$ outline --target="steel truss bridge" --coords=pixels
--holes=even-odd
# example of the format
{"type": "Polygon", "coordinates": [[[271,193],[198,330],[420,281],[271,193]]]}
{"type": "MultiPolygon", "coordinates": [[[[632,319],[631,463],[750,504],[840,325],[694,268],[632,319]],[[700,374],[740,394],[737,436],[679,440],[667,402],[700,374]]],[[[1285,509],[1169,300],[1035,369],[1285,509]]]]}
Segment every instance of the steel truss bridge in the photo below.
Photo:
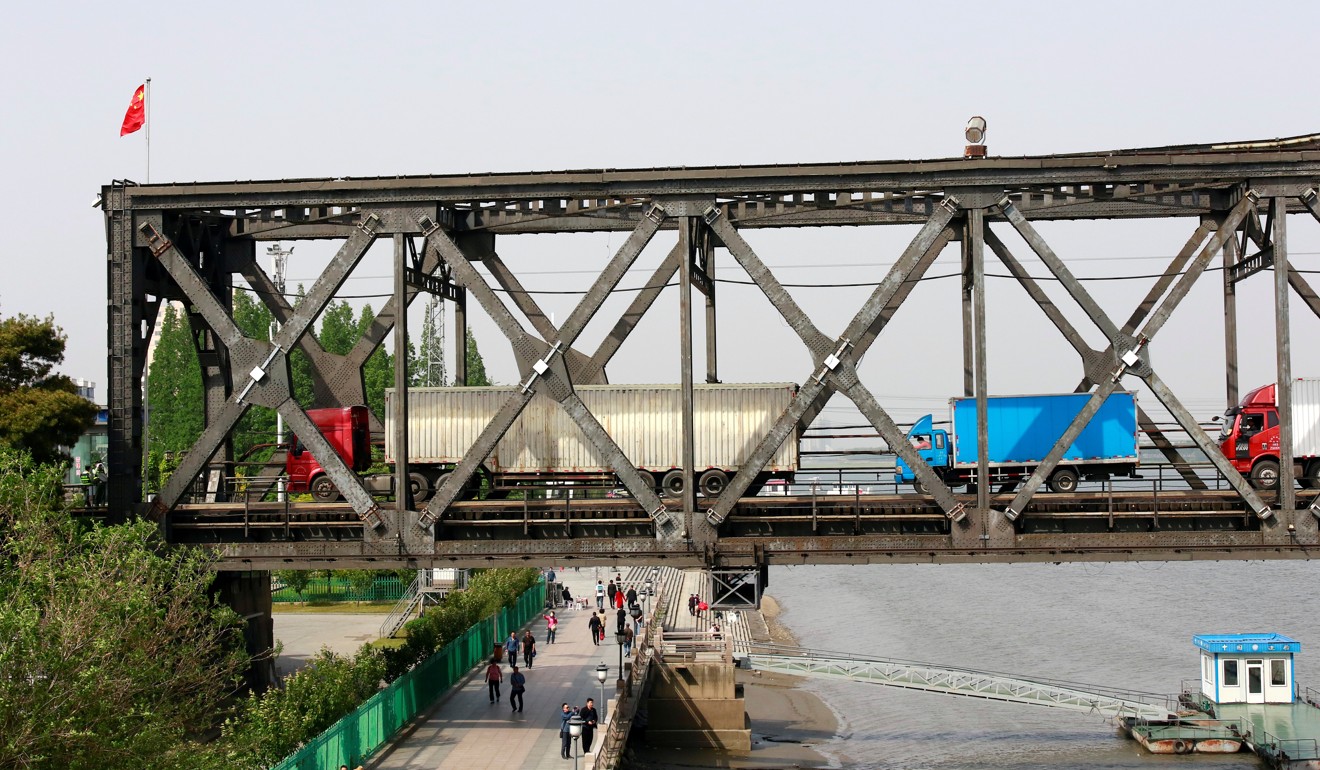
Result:
{"type": "MultiPolygon", "coordinates": [[[[171,541],[213,543],[229,570],[323,566],[486,565],[533,563],[606,563],[622,557],[737,571],[778,563],[832,563],[1307,558],[1320,546],[1316,493],[1296,490],[1286,431],[1279,493],[1256,491],[1231,467],[1158,372],[1148,347],[1212,262],[1222,264],[1227,403],[1238,402],[1236,285],[1261,273],[1272,277],[1279,383],[1290,383],[1288,303],[1296,298],[1320,316],[1320,297],[1288,260],[1287,225],[1320,218],[1320,135],[1285,140],[1010,158],[147,185],[116,181],[101,190],[109,248],[109,503],[114,516],[142,513],[158,519],[171,541]],[[997,495],[983,483],[974,495],[955,495],[917,455],[856,366],[939,254],[953,243],[961,251],[964,391],[979,400],[980,457],[986,458],[987,336],[984,299],[987,253],[1003,264],[1077,353],[1078,391],[1091,393],[1088,404],[1030,479],[1011,494],[997,495]],[[417,507],[374,500],[292,398],[288,356],[300,349],[311,363],[317,407],[365,404],[361,365],[394,329],[397,390],[403,390],[407,304],[423,293],[454,303],[457,350],[465,349],[467,305],[474,300],[506,336],[520,371],[520,385],[433,497],[417,507]],[[813,361],[796,396],[717,498],[693,496],[693,289],[704,295],[706,381],[739,377],[717,370],[716,259],[736,262],[798,337],[813,361]],[[662,501],[575,393],[575,385],[604,383],[607,364],[674,276],[678,275],[685,495],[662,501]],[[1228,490],[1211,490],[1189,469],[1184,492],[1035,495],[1086,422],[1126,377],[1142,381],[1213,464],[1228,490]],[[823,333],[756,253],[758,229],[914,224],[918,231],[839,336],[823,333]],[[835,393],[844,394],[916,473],[928,494],[766,498],[746,495],[777,446],[809,427],[835,393]],[[460,500],[464,486],[536,393],[557,401],[632,496],[609,500],[460,500]],[[206,430],[157,497],[142,501],[142,386],[148,347],[160,302],[185,302],[206,389],[206,430]],[[1186,222],[1186,239],[1147,294],[1126,317],[1107,314],[1034,226],[1041,220],[1100,220],[1174,217],[1186,222]],[[275,409],[327,470],[347,502],[279,504],[229,498],[219,479],[234,460],[228,434],[252,404],[275,409]],[[567,319],[556,327],[497,254],[498,235],[617,230],[628,234],[567,319]],[[352,353],[326,352],[308,331],[373,244],[387,238],[393,249],[394,291],[352,353]],[[255,258],[262,241],[333,240],[339,250],[297,306],[291,306],[255,258]],[[578,337],[652,240],[673,246],[594,352],[578,348],[578,337]],[[271,341],[244,336],[232,316],[232,282],[240,275],[271,310],[280,327],[271,341]],[[1012,230],[1048,268],[1077,306],[1065,315],[999,236],[1012,230]],[[1106,348],[1090,348],[1073,320],[1099,328],[1106,348]],[[185,503],[194,479],[209,483],[208,504],[185,503]],[[481,263],[513,305],[503,302],[475,264],[481,263]]],[[[1189,467],[1158,425],[1141,412],[1140,425],[1175,467],[1189,467]]],[[[1290,388],[1280,387],[1282,424],[1290,425],[1290,388]]],[[[406,458],[395,468],[398,489],[409,479],[406,458]]]]}

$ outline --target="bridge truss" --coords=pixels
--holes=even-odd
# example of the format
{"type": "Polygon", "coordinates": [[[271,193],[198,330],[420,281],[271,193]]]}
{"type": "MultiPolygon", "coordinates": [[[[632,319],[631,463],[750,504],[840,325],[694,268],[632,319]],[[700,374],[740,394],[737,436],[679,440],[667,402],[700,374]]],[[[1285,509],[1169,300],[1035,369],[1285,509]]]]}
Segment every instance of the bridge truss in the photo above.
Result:
{"type": "MultiPolygon", "coordinates": [[[[458,565],[540,562],[603,563],[624,556],[683,565],[759,568],[769,563],[1224,558],[1307,558],[1320,543],[1316,495],[1296,491],[1286,432],[1279,493],[1258,493],[1227,462],[1150,361],[1149,345],[1213,262],[1222,261],[1228,402],[1238,400],[1235,285],[1260,272],[1272,273],[1279,383],[1291,383],[1288,307],[1292,292],[1320,317],[1320,298],[1287,258],[1288,213],[1320,220],[1320,135],[1286,140],[1018,158],[148,185],[117,181],[101,190],[109,244],[109,506],[119,516],[137,510],[159,519],[172,541],[214,543],[230,567],[458,565]],[[987,337],[985,318],[986,250],[1004,264],[1079,356],[1079,386],[1092,398],[1030,479],[1016,493],[998,497],[983,483],[974,495],[955,495],[918,456],[856,368],[944,248],[956,242],[961,252],[964,392],[978,400],[979,456],[986,459],[987,337]],[[375,501],[292,398],[289,355],[305,353],[315,384],[315,407],[365,404],[362,363],[395,330],[396,389],[405,391],[407,305],[421,293],[455,303],[457,350],[465,349],[467,305],[474,301],[499,326],[516,359],[521,384],[432,498],[419,506],[375,501]],[[717,498],[694,496],[692,290],[706,298],[706,380],[717,381],[716,257],[736,261],[800,340],[813,362],[796,395],[717,498]],[[685,493],[679,501],[661,499],[574,391],[576,385],[604,383],[608,363],[674,276],[678,275],[685,493]],[[1211,491],[1189,470],[1182,500],[1138,495],[1114,505],[1114,495],[1035,496],[1096,409],[1127,377],[1141,380],[1211,461],[1231,492],[1211,491]],[[929,494],[773,500],[745,495],[780,444],[808,427],[836,392],[852,401],[887,444],[912,467],[929,494]],[[757,231],[765,228],[865,226],[916,224],[919,230],[839,336],[822,332],[756,252],[757,231]],[[460,501],[461,492],[519,414],[537,393],[558,402],[632,496],[624,500],[460,501]],[[154,501],[142,501],[142,386],[152,329],[161,301],[184,301],[200,358],[206,399],[206,430],[154,501]],[[1033,225],[1041,221],[1178,217],[1188,222],[1186,242],[1127,318],[1108,315],[1033,225]],[[218,481],[233,459],[228,435],[252,404],[277,410],[336,482],[347,503],[280,505],[230,499],[218,481]],[[497,253],[500,235],[610,231],[629,234],[562,325],[553,324],[497,253]],[[393,250],[394,293],[352,352],[342,356],[326,352],[308,331],[374,243],[388,238],[393,250]],[[298,239],[335,241],[339,250],[296,308],[255,260],[261,241],[298,239]],[[580,350],[577,340],[647,245],[657,239],[673,247],[595,351],[580,350]],[[1019,235],[1107,342],[1094,350],[999,237],[1010,230],[1019,235]],[[244,336],[232,315],[234,276],[246,280],[280,323],[271,341],[244,336]],[[211,478],[206,505],[183,502],[196,478],[211,478]]],[[[1173,463],[1184,459],[1144,412],[1141,426],[1173,463]]],[[[1290,424],[1290,390],[1280,387],[1281,422],[1290,424]]],[[[395,469],[399,488],[409,480],[406,458],[395,469]]],[[[394,399],[399,425],[406,425],[406,399],[394,399]]]]}

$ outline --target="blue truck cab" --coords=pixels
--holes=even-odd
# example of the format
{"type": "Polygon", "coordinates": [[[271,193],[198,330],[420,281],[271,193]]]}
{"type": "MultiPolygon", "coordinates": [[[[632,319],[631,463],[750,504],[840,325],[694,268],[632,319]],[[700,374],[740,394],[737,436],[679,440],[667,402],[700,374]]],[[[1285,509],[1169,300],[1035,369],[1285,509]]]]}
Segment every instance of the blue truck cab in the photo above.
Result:
{"type": "MultiPolygon", "coordinates": [[[[992,396],[987,401],[987,441],[989,482],[1010,485],[1030,477],[1090,398],[1089,393],[992,396]]],[[[1067,450],[1046,482],[1054,492],[1074,492],[1080,479],[1103,480],[1114,476],[1135,475],[1139,460],[1139,432],[1137,427],[1135,394],[1121,390],[1110,395],[1067,450]]],[[[908,433],[908,441],[944,483],[952,487],[975,484],[978,465],[977,416],[975,398],[955,398],[950,400],[949,432],[935,427],[932,414],[919,419],[908,433]]],[[[896,457],[896,484],[912,483],[918,492],[924,492],[908,463],[896,457]]]]}

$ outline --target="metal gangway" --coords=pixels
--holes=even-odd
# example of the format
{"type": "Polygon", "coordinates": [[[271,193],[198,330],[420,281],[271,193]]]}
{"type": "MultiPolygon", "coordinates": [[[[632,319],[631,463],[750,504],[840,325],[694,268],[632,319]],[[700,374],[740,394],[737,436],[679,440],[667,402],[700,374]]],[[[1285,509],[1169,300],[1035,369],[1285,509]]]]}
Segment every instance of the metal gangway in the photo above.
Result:
{"type": "Polygon", "coordinates": [[[1110,717],[1130,717],[1158,720],[1176,719],[1178,712],[1177,697],[1058,680],[1025,678],[1013,675],[908,661],[860,656],[851,654],[758,643],[738,659],[741,668],[821,678],[862,682],[919,691],[1065,709],[1110,717]]]}

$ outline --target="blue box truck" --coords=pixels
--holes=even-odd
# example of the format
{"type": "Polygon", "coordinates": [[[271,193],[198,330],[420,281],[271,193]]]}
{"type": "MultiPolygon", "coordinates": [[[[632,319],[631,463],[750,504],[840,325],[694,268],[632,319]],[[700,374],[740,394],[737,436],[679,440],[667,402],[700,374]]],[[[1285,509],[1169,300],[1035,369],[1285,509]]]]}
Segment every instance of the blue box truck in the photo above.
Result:
{"type": "MultiPolygon", "coordinates": [[[[1091,397],[1086,393],[992,396],[987,400],[989,472],[991,484],[1014,485],[1030,476],[1091,397]]],[[[1112,393],[1065,454],[1047,481],[1053,492],[1074,492],[1080,479],[1103,480],[1115,476],[1134,476],[1139,463],[1139,452],[1135,395],[1129,391],[1112,393]]],[[[976,399],[967,397],[950,399],[951,432],[935,427],[932,414],[916,421],[907,439],[941,479],[951,487],[974,484],[978,461],[976,399]]],[[[901,458],[897,458],[895,479],[898,484],[911,483],[920,494],[925,492],[910,468],[901,458]]]]}

